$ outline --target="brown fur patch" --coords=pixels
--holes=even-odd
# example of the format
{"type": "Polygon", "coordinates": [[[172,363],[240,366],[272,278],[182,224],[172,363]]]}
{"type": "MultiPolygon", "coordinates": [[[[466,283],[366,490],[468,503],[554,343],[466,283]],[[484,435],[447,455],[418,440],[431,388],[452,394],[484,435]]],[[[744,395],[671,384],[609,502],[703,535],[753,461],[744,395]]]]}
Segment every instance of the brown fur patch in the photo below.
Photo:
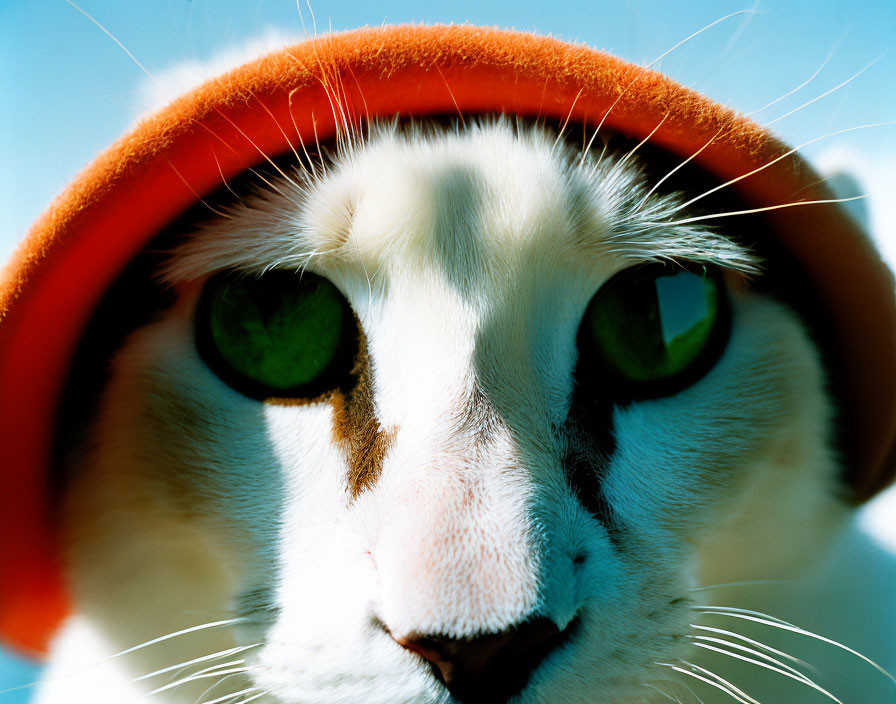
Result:
{"type": "Polygon", "coordinates": [[[370,361],[363,336],[360,341],[358,357],[353,372],[356,382],[353,388],[347,392],[335,391],[330,399],[334,413],[333,436],[346,454],[349,467],[347,478],[347,487],[353,499],[374,485],[381,473],[384,460],[395,436],[395,429],[383,429],[375,415],[373,385],[370,361]]]}
{"type": "Polygon", "coordinates": [[[324,403],[331,401],[334,394],[339,393],[331,390],[329,390],[313,397],[267,397],[262,402],[268,405],[296,407],[301,407],[324,403]]]}

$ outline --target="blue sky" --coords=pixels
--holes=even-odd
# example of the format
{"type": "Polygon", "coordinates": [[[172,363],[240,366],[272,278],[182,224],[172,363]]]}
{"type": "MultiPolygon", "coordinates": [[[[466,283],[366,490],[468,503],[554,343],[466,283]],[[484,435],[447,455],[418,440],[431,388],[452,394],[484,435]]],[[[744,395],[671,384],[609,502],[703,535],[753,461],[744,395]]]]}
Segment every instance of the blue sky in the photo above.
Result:
{"type": "MultiPolygon", "coordinates": [[[[833,88],[874,61],[856,80],[773,124],[784,140],[796,145],[831,132],[865,124],[896,120],[896,4],[893,0],[807,1],[700,0],[686,3],[639,0],[577,3],[515,0],[432,2],[357,0],[336,3],[312,1],[318,32],[398,22],[466,22],[537,31],[601,48],[638,63],[648,63],[697,30],[735,10],[755,10],[724,21],[679,48],[655,65],[680,81],[747,113],[757,109],[797,87],[827,61],[810,85],[755,117],[764,123],[773,120],[833,88]]],[[[65,0],[0,0],[0,258],[5,258],[31,222],[87,162],[135,121],[150,84],[143,72],[111,38],[65,0]]],[[[301,36],[302,26],[294,0],[79,0],[77,4],[111,32],[152,75],[163,78],[201,70],[204,62],[221,60],[254,37],[301,36]]],[[[896,189],[896,125],[853,132],[824,140],[807,147],[807,154],[824,166],[846,165],[856,173],[869,193],[873,230],[891,261],[896,261],[896,199],[886,195],[896,189]]],[[[0,659],[0,688],[34,677],[32,672],[0,659]]],[[[0,704],[28,701],[23,695],[0,695],[0,704]]],[[[310,14],[301,0],[306,24],[310,32],[310,14]]]]}

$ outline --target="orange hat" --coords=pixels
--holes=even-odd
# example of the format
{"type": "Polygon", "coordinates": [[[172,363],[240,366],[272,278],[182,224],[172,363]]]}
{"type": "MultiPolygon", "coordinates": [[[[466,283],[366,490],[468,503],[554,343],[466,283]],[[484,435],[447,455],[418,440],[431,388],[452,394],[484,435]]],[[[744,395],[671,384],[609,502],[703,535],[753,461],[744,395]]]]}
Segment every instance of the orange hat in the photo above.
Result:
{"type": "MultiPolygon", "coordinates": [[[[694,162],[723,181],[766,167],[730,186],[750,209],[833,197],[805,163],[757,125],[658,74],[584,47],[528,34],[462,26],[405,26],[362,30],[309,41],[271,55],[210,82],[147,119],[104,153],[73,182],[34,226],[0,277],[0,540],[0,638],[24,651],[41,652],[69,609],[47,489],[54,423],[69,363],[89,316],[111,283],[141,248],[179,214],[231,177],[302,142],[331,139],[338,129],[330,101],[336,99],[351,119],[366,116],[505,113],[595,126],[605,118],[608,129],[639,140],[651,134],[650,141],[681,158],[698,153],[694,162]]],[[[773,236],[804,265],[835,334],[835,363],[844,381],[844,414],[850,436],[848,478],[854,500],[863,502],[893,479],[896,430],[896,314],[893,277],[860,230],[836,204],[780,208],[766,214],[773,236]]]]}

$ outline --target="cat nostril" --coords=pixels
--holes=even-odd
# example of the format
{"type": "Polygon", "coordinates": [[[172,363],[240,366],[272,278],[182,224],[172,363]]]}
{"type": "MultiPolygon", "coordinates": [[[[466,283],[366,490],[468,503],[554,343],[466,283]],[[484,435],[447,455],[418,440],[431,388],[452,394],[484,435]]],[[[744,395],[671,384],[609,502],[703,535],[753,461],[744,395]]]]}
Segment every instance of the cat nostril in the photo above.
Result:
{"type": "Polygon", "coordinates": [[[569,629],[562,631],[549,619],[543,618],[527,622],[512,630],[466,639],[422,636],[396,639],[399,644],[429,661],[434,674],[443,682],[453,697],[464,704],[500,704],[521,691],[526,684],[531,673],[546,655],[565,640],[569,629]]]}

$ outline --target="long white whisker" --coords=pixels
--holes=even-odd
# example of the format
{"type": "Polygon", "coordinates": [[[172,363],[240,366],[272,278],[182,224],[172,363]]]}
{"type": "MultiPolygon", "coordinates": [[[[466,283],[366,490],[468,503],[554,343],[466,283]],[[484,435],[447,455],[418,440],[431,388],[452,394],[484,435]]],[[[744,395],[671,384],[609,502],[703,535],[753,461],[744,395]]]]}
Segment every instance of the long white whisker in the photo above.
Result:
{"type": "Polygon", "coordinates": [[[638,149],[651,139],[664,123],[669,116],[668,112],[646,137],[645,137],[632,149],[621,158],[615,165],[616,168],[620,168],[638,149]]]}
{"type": "Polygon", "coordinates": [[[208,668],[197,673],[157,688],[147,693],[148,697],[180,686],[190,682],[233,674],[237,674],[246,672],[250,669],[244,666],[234,667],[229,667],[229,669],[217,669],[222,667],[240,665],[245,662],[240,660],[208,668]]]}
{"type": "Polygon", "coordinates": [[[794,626],[794,624],[779,618],[763,612],[737,607],[732,607],[712,605],[693,605],[689,608],[693,610],[703,610],[710,609],[718,612],[747,614],[762,617],[779,624],[790,626],[794,626]]]}
{"type": "Polygon", "coordinates": [[[195,658],[194,659],[179,663],[145,674],[133,679],[134,682],[145,680],[175,670],[181,670],[191,665],[206,661],[224,657],[228,657],[253,648],[258,647],[262,643],[257,643],[252,645],[235,647],[215,653],[195,658]]]}
{"type": "MultiPolygon", "coordinates": [[[[223,113],[219,110],[215,111],[242,135],[258,152],[284,179],[295,187],[300,189],[300,186],[283,171],[239,126],[223,113]]],[[[268,185],[282,195],[288,198],[282,191],[274,186],[266,179],[264,179],[268,185]]]]}
{"type": "Polygon", "coordinates": [[[551,148],[550,153],[553,154],[558,144],[563,137],[576,105],[583,92],[584,89],[580,89],[572,103],[565,119],[559,130],[551,148]]]}
{"type": "MultiPolygon", "coordinates": [[[[201,704],[206,696],[207,695],[220,686],[229,679],[235,676],[234,674],[226,674],[221,677],[215,682],[205,689],[195,700],[194,704],[201,704]]],[[[239,693],[228,695],[231,697],[239,696],[239,693]]]]}
{"type": "Polygon", "coordinates": [[[171,168],[172,170],[182,182],[192,193],[196,199],[217,216],[223,218],[228,218],[227,214],[213,207],[206,201],[200,195],[174,165],[172,161],[165,155],[165,160],[171,168]]]}
{"type": "Polygon", "coordinates": [[[727,687],[733,692],[750,702],[750,704],[761,704],[751,696],[739,688],[729,681],[717,674],[705,668],[688,661],[682,660],[683,663],[700,672],[701,672],[727,687]]]}
{"type": "Polygon", "coordinates": [[[796,668],[783,662],[772,656],[757,649],[716,637],[706,636],[689,636],[691,640],[709,643],[714,643],[738,650],[758,657],[773,665],[783,668],[795,676],[801,679],[809,679],[806,675],[796,668]]]}
{"type": "Polygon", "coordinates": [[[748,643],[758,648],[806,667],[811,667],[808,663],[792,655],[745,636],[733,631],[695,624],[691,624],[691,627],[697,630],[705,631],[728,636],[748,643]]]}
{"type": "MultiPolygon", "coordinates": [[[[654,192],[671,176],[695,158],[714,142],[726,128],[721,127],[705,144],[661,178],[648,192],[635,209],[636,212],[640,210],[654,192]]],[[[839,42],[831,50],[822,63],[811,76],[799,85],[783,95],[761,107],[745,114],[744,117],[751,117],[766,110],[802,89],[816,78],[830,60],[839,42]]],[[[734,128],[729,128],[727,134],[734,128]]],[[[808,103],[799,108],[806,107],[808,103]]]]}
{"type": "Polygon", "coordinates": [[[745,9],[732,12],[718,19],[680,41],[658,57],[643,67],[650,68],[684,44],[715,26],[733,17],[744,14],[754,14],[754,10],[745,9]]]}
{"type": "MultiPolygon", "coordinates": [[[[765,207],[707,214],[668,222],[663,221],[648,223],[646,225],[657,227],[664,226],[668,227],[721,218],[765,212],[801,206],[825,204],[842,203],[870,198],[866,193],[862,195],[843,198],[820,199],[805,201],[798,201],[765,207]]],[[[681,208],[675,208],[670,212],[675,212],[681,208]]]]}
{"type": "Polygon", "coordinates": [[[268,691],[263,691],[258,694],[242,700],[236,704],[245,704],[268,694],[268,691]]]}
{"type": "Polygon", "coordinates": [[[895,125],[896,121],[889,121],[885,122],[869,124],[850,127],[814,138],[798,146],[787,151],[768,162],[748,172],[710,189],[671,210],[672,213],[686,208],[711,194],[736,183],[764,170],[804,148],[819,141],[843,134],[864,129],[895,125]]]}
{"type": "MultiPolygon", "coordinates": [[[[838,704],[843,704],[843,702],[832,694],[801,673],[797,672],[796,674],[787,670],[794,670],[788,666],[786,670],[771,664],[767,663],[702,642],[695,642],[694,646],[717,652],[725,655],[778,673],[812,688],[820,692],[830,699],[838,704]]],[[[735,644],[728,643],[720,639],[711,639],[716,641],[720,641],[732,647],[750,650],[735,644]]]]}
{"type": "Polygon", "coordinates": [[[658,687],[648,683],[642,683],[642,686],[649,688],[657,692],[667,699],[671,701],[677,702],[678,704],[682,704],[680,699],[676,696],[672,695],[672,696],[658,687]]]}
{"type": "Polygon", "coordinates": [[[0,690],[1,695],[38,686],[43,683],[59,681],[79,674],[141,649],[187,634],[202,630],[243,622],[248,619],[242,617],[235,618],[202,624],[164,635],[128,648],[77,670],[37,681],[0,690]]]}
{"type": "Polygon", "coordinates": [[[865,655],[837,641],[763,614],[743,609],[735,609],[731,607],[702,607],[691,607],[699,610],[703,613],[742,619],[754,622],[803,635],[829,644],[845,651],[855,656],[869,664],[896,685],[896,678],[885,669],[865,655]]]}
{"type": "MultiPolygon", "coordinates": [[[[718,24],[738,15],[752,13],[752,10],[738,10],[722,17],[707,25],[683,39],[659,56],[644,66],[643,69],[649,69],[680,47],[718,24]]],[[[589,151],[608,116],[636,81],[631,81],[619,94],[604,114],[598,124],[583,153],[583,160],[585,154],[589,151]]]]}
{"type": "Polygon", "coordinates": [[[799,111],[820,100],[852,82],[881,60],[883,56],[877,58],[864,67],[859,71],[849,78],[825,92],[780,116],[772,120],[765,122],[766,127],[782,120],[799,111]]]}
{"type": "MultiPolygon", "coordinates": [[[[294,155],[298,165],[302,165],[299,155],[292,142],[270,109],[260,99],[256,97],[256,100],[268,114],[286,141],[294,155]]],[[[287,106],[288,112],[290,107],[288,101],[287,106]]]]}
{"type": "Polygon", "coordinates": [[[159,89],[160,85],[155,78],[135,56],[107,29],[101,24],[91,15],[76,4],[70,0],[64,0],[71,6],[86,17],[120,47],[127,55],[143,72],[152,82],[159,89]]]}
{"type": "Polygon", "coordinates": [[[694,698],[700,704],[704,704],[703,700],[702,700],[690,686],[684,682],[678,682],[677,684],[687,689],[694,698]]]}
{"type": "Polygon", "coordinates": [[[762,585],[781,584],[788,583],[790,580],[773,580],[763,579],[761,580],[748,580],[733,582],[715,584],[689,588],[688,591],[696,592],[724,588],[728,588],[746,586],[762,585]]]}
{"type": "Polygon", "coordinates": [[[244,622],[247,620],[244,616],[235,618],[211,622],[190,627],[145,641],[141,643],[118,652],[99,661],[95,665],[103,664],[115,659],[150,646],[173,639],[180,636],[199,631],[244,622]]]}
{"type": "Polygon", "coordinates": [[[747,29],[751,23],[762,0],[754,0],[753,5],[747,11],[749,16],[745,18],[741,22],[727,42],[720,55],[714,60],[711,68],[698,80],[690,87],[696,88],[700,85],[722,65],[747,29]]]}
{"type": "Polygon", "coordinates": [[[715,141],[722,132],[724,128],[720,128],[705,144],[687,158],[672,169],[654,184],[634,209],[634,213],[640,211],[643,206],[664,182],[687,164],[694,159],[715,141]]]}
{"type": "MultiPolygon", "coordinates": [[[[294,93],[300,89],[298,88],[293,88],[288,95],[287,106],[288,111],[302,149],[310,168],[312,177],[316,181],[318,178],[317,170],[308,152],[303,135],[301,135],[292,110],[292,100],[294,93]]],[[[290,54],[289,54],[290,58],[295,58],[290,54]]]]}
{"type": "Polygon", "coordinates": [[[214,699],[204,703],[205,704],[219,704],[235,697],[243,695],[252,693],[257,691],[261,688],[254,686],[249,688],[214,699]]]}
{"type": "Polygon", "coordinates": [[[829,62],[842,40],[842,38],[836,42],[820,65],[811,76],[790,91],[761,107],[744,114],[747,117],[751,117],[770,108],[794,94],[811,83],[821,72],[829,62]]]}
{"type": "Polygon", "coordinates": [[[757,702],[751,702],[740,697],[727,687],[704,676],[671,663],[658,663],[655,664],[670,668],[685,675],[701,681],[723,692],[742,704],[760,704],[757,702]]]}

